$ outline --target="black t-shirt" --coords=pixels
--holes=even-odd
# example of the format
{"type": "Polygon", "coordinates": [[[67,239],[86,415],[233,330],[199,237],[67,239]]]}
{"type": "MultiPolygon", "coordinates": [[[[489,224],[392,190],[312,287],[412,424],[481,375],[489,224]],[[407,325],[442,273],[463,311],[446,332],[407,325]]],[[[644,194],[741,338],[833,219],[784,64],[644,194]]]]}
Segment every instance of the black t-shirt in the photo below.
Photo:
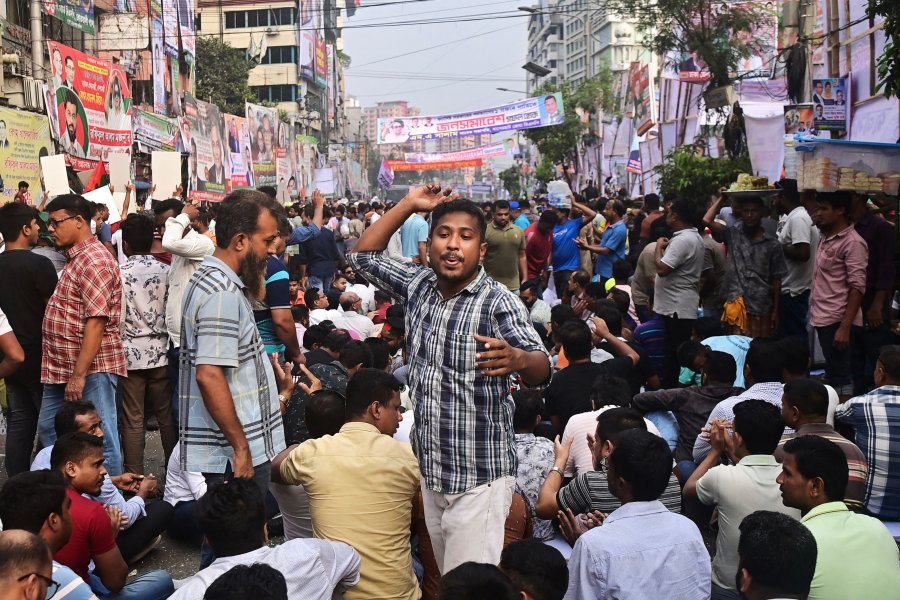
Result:
{"type": "Polygon", "coordinates": [[[606,360],[602,365],[608,364],[606,374],[620,377],[628,383],[632,396],[640,393],[642,387],[649,378],[656,374],[647,354],[643,347],[632,341],[625,342],[640,356],[637,365],[632,364],[631,359],[617,355],[605,341],[600,347],[619,359],[614,363],[606,360]]]}
{"type": "Polygon", "coordinates": [[[664,216],[660,216],[653,221],[650,225],[649,232],[648,243],[654,242],[663,237],[670,238],[673,233],[671,229],[666,222],[666,218],[664,216]]]}
{"type": "Polygon", "coordinates": [[[545,400],[548,414],[559,416],[560,424],[559,434],[563,432],[569,419],[576,414],[591,411],[592,407],[590,396],[591,388],[595,378],[603,372],[600,364],[588,362],[586,363],[575,363],[555,373],[545,392],[545,400]]]}
{"type": "Polygon", "coordinates": [[[335,360],[335,359],[322,348],[318,348],[311,350],[305,354],[306,364],[307,368],[317,364],[328,364],[335,360]]]}
{"type": "Polygon", "coordinates": [[[0,254],[0,272],[2,279],[0,286],[0,308],[8,318],[10,325],[25,353],[25,362],[10,378],[26,381],[39,380],[42,352],[42,323],[48,299],[54,292],[58,279],[54,266],[48,258],[27,250],[8,250],[0,254]]]}

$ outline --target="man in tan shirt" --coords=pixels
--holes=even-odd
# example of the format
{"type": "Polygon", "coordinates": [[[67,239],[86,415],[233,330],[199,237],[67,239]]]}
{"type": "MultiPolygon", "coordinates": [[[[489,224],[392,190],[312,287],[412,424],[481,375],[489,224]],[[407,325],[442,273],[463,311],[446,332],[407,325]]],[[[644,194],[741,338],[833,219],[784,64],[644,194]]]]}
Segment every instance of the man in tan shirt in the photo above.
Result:
{"type": "Polygon", "coordinates": [[[362,369],[349,380],[346,405],[348,421],[336,435],[310,440],[287,449],[273,461],[272,481],[289,484],[302,484],[309,497],[314,535],[319,538],[344,542],[354,547],[362,558],[359,584],[345,593],[346,600],[375,599],[418,600],[422,595],[413,571],[410,539],[412,500],[420,484],[419,465],[409,445],[392,439],[402,418],[400,400],[400,383],[391,375],[375,369],[362,369]]]}

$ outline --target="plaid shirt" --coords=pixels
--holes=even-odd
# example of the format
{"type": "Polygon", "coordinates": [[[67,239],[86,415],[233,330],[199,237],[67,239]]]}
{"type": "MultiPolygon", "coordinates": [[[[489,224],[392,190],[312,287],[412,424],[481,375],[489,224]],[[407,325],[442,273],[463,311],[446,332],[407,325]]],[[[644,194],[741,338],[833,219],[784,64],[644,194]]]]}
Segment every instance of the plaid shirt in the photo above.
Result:
{"type": "Polygon", "coordinates": [[[82,346],[86,318],[106,317],[99,350],[86,374],[107,373],[126,376],[126,364],[120,330],[120,321],[122,313],[122,286],[119,266],[107,248],[95,238],[91,237],[73,246],[65,253],[68,260],[62,272],[56,288],[47,305],[42,328],[42,351],[41,382],[48,384],[67,384],[72,374],[82,346]]]}
{"type": "Polygon", "coordinates": [[[527,310],[518,298],[480,270],[476,278],[462,291],[445,300],[437,285],[437,277],[433,270],[390,259],[380,253],[353,253],[347,259],[371,282],[390,293],[406,306],[406,330],[411,396],[416,400],[413,445],[420,462],[424,482],[430,490],[455,495],[505,476],[516,476],[516,461],[512,415],[514,406],[509,394],[511,377],[483,376],[475,366],[476,343],[474,334],[503,339],[512,346],[530,352],[546,352],[530,321],[527,310]]]}
{"type": "Polygon", "coordinates": [[[834,414],[835,422],[854,427],[856,444],[866,456],[868,467],[864,504],[868,511],[881,519],[894,520],[900,518],[900,386],[886,385],[838,405],[834,414]]]}
{"type": "Polygon", "coordinates": [[[272,366],[265,352],[242,281],[224,262],[213,256],[206,256],[185,289],[182,310],[179,380],[179,391],[181,468],[186,471],[222,473],[228,461],[233,459],[233,449],[207,410],[196,379],[197,365],[213,365],[222,367],[233,399],[236,412],[249,445],[253,465],[257,466],[271,459],[285,447],[282,419],[277,400],[277,387],[272,366]]]}

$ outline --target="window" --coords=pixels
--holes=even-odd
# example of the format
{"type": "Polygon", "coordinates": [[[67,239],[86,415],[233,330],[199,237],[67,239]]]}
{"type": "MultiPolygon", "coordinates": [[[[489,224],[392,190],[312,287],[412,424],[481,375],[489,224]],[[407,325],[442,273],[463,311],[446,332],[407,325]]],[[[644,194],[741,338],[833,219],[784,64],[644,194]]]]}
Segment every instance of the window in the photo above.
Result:
{"type": "Polygon", "coordinates": [[[274,47],[269,47],[266,54],[262,59],[260,64],[278,64],[295,63],[296,50],[296,46],[276,46],[274,47]]]}
{"type": "Polygon", "coordinates": [[[266,9],[242,11],[229,11],[225,13],[225,29],[263,27],[289,26],[294,24],[296,13],[296,9],[292,8],[279,8],[277,9],[266,9]]]}
{"type": "Polygon", "coordinates": [[[296,101],[297,97],[297,85],[284,85],[254,86],[251,88],[256,94],[260,101],[281,102],[287,102],[296,101]]]}

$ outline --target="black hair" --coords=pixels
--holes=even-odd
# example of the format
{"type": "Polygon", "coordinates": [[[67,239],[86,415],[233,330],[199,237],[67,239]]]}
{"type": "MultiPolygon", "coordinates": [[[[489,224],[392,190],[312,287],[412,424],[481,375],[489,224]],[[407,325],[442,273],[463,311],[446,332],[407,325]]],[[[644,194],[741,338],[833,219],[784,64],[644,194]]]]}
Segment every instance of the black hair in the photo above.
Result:
{"type": "Polygon", "coordinates": [[[622,317],[620,311],[616,308],[604,304],[597,307],[596,315],[605,322],[610,333],[616,337],[621,336],[622,328],[622,317]]]}
{"type": "Polygon", "coordinates": [[[620,217],[624,216],[627,210],[625,204],[621,200],[615,199],[607,200],[607,204],[612,201],[612,208],[616,214],[620,217]]]}
{"type": "Polygon", "coordinates": [[[372,368],[374,360],[369,346],[364,342],[360,340],[351,340],[340,349],[339,357],[340,363],[347,368],[351,368],[361,364],[363,368],[372,368]]]}
{"type": "Polygon", "coordinates": [[[793,595],[803,598],[808,596],[816,568],[817,546],[814,536],[807,527],[795,519],[780,512],[760,510],[746,516],[739,526],[740,536],[737,549],[739,559],[738,572],[745,568],[755,584],[761,588],[772,591],[769,597],[793,595]]]}
{"type": "Polygon", "coordinates": [[[736,404],[733,409],[734,416],[733,421],[734,431],[741,435],[750,454],[770,455],[775,451],[784,431],[784,423],[779,408],[763,400],[750,399],[742,401],[736,404]]]}
{"type": "Polygon", "coordinates": [[[359,370],[348,382],[346,398],[347,415],[349,419],[364,414],[370,404],[377,401],[381,405],[387,407],[395,392],[400,392],[402,386],[400,382],[392,375],[380,370],[369,368],[359,370]]]}
{"type": "Polygon", "coordinates": [[[783,358],[780,354],[776,341],[758,338],[752,340],[746,355],[745,363],[749,371],[754,383],[771,382],[781,382],[784,363],[783,358]]]}
{"type": "Polygon", "coordinates": [[[68,462],[73,462],[80,463],[89,454],[95,449],[102,449],[102,438],[81,432],[72,432],[59,437],[56,441],[51,452],[51,468],[55,470],[59,470],[68,462]]]}
{"type": "Polygon", "coordinates": [[[525,431],[530,433],[535,428],[536,420],[544,411],[544,404],[541,390],[523,388],[512,393],[512,397],[515,407],[513,415],[513,426],[515,431],[525,431]]]}
{"type": "Polygon", "coordinates": [[[621,260],[615,260],[612,266],[612,274],[618,284],[626,283],[631,273],[631,266],[627,261],[621,260]]]}
{"type": "Polygon", "coordinates": [[[470,562],[465,562],[443,575],[440,581],[438,596],[441,600],[481,600],[487,598],[494,600],[518,600],[518,595],[509,578],[495,565],[470,562]]]}
{"type": "Polygon", "coordinates": [[[808,339],[806,336],[793,336],[791,337],[783,338],[778,342],[780,345],[780,352],[783,362],[783,370],[792,375],[806,375],[809,371],[811,357],[808,339]]]}
{"type": "Polygon", "coordinates": [[[736,379],[737,373],[736,361],[733,356],[727,353],[719,351],[709,351],[703,370],[707,377],[708,382],[723,383],[729,385],[733,385],[736,379]]]}
{"type": "Polygon", "coordinates": [[[592,337],[591,332],[587,324],[583,321],[579,319],[574,319],[566,322],[556,332],[558,338],[568,359],[572,361],[585,359],[590,357],[592,346],[592,337]]]}
{"type": "Polygon", "coordinates": [[[654,193],[649,193],[644,196],[644,200],[643,207],[645,211],[654,211],[659,210],[660,204],[660,200],[658,195],[654,193]]]}
{"type": "Polygon", "coordinates": [[[85,415],[94,412],[99,414],[94,404],[89,401],[76,401],[72,402],[66,402],[59,408],[54,417],[54,426],[57,439],[68,433],[73,433],[78,431],[76,417],[85,415]]]}
{"type": "Polygon", "coordinates": [[[238,565],[225,572],[209,585],[204,594],[204,600],[243,600],[247,598],[258,598],[268,600],[288,600],[288,594],[285,576],[279,571],[264,563],[255,563],[251,565],[238,565]]]}
{"type": "Polygon", "coordinates": [[[619,436],[622,432],[632,429],[637,429],[646,430],[647,426],[641,413],[632,408],[626,407],[618,407],[603,411],[598,415],[596,432],[598,441],[609,441],[616,445],[619,436]]]}
{"type": "MultiPolygon", "coordinates": [[[[77,109],[78,105],[78,100],[76,95],[74,91],[68,87],[64,87],[64,92],[63,105],[68,104],[73,104],[77,109]]],[[[73,57],[70,56],[66,58],[66,61],[73,57]]],[[[68,81],[69,85],[73,85],[73,82],[69,82],[68,81]]]]}
{"type": "Polygon", "coordinates": [[[86,222],[90,221],[94,212],[91,207],[91,203],[82,196],[77,194],[65,194],[54,197],[45,208],[46,213],[51,213],[60,210],[64,210],[70,216],[79,216],[86,222]]]}
{"type": "Polygon", "coordinates": [[[341,353],[343,349],[352,339],[350,335],[346,330],[340,329],[334,329],[326,335],[323,345],[332,352],[341,353]]]}
{"type": "Polygon", "coordinates": [[[323,291],[317,287],[308,287],[304,293],[304,301],[307,307],[313,307],[315,303],[319,298],[319,294],[323,291]]]}
{"type": "Polygon", "coordinates": [[[10,202],[0,206],[0,236],[8,242],[15,242],[21,234],[23,227],[31,225],[32,221],[39,218],[39,213],[35,208],[19,202],[10,202]]]}
{"type": "Polygon", "coordinates": [[[258,186],[257,191],[265,194],[274,200],[277,195],[277,190],[272,186],[258,186]]]}
{"type": "Polygon", "coordinates": [[[6,533],[0,535],[0,567],[6,576],[27,578],[38,569],[51,564],[51,554],[47,546],[41,538],[32,532],[16,532],[6,527],[6,533]]]}
{"type": "Polygon", "coordinates": [[[510,209],[510,204],[508,201],[504,200],[499,200],[495,202],[494,201],[493,208],[495,211],[499,209],[510,209]]]}
{"type": "Polygon", "coordinates": [[[48,517],[52,514],[62,515],[65,500],[67,483],[60,471],[43,469],[16,474],[7,481],[0,492],[0,516],[4,529],[20,529],[38,534],[48,517]]]}
{"type": "Polygon", "coordinates": [[[700,356],[709,352],[709,348],[700,342],[692,340],[687,340],[679,345],[676,351],[677,358],[680,366],[693,370],[693,366],[696,359],[700,356]]]}
{"type": "Polygon", "coordinates": [[[900,380],[900,345],[887,345],[880,348],[879,352],[878,359],[887,375],[893,380],[900,380]]]}
{"type": "Polygon", "coordinates": [[[712,337],[720,336],[724,334],[724,330],[721,319],[710,317],[701,317],[696,319],[693,326],[693,332],[698,339],[702,341],[712,337]]]}
{"type": "Polygon", "coordinates": [[[304,321],[309,318],[309,309],[307,306],[300,304],[291,307],[291,312],[293,319],[295,323],[304,321]]]}
{"type": "Polygon", "coordinates": [[[536,539],[525,539],[511,543],[502,550],[499,567],[509,578],[516,591],[523,592],[535,600],[562,600],[567,590],[569,574],[566,561],[558,550],[536,539]]]}
{"type": "Polygon", "coordinates": [[[164,200],[163,200],[154,206],[153,211],[157,216],[165,213],[169,211],[173,211],[173,216],[177,216],[180,215],[184,207],[184,203],[180,200],[176,198],[169,198],[164,200]]]}
{"type": "Polygon", "coordinates": [[[313,350],[315,345],[321,346],[328,334],[328,330],[320,324],[314,324],[305,330],[303,340],[303,347],[307,350],[313,350]]]}
{"type": "Polygon", "coordinates": [[[246,553],[262,547],[265,543],[264,526],[266,522],[266,512],[262,494],[256,484],[249,480],[240,478],[235,478],[228,482],[208,487],[206,493],[195,503],[194,516],[199,528],[214,551],[217,557],[228,557],[246,553]]]}
{"type": "Polygon", "coordinates": [[[694,201],[683,198],[677,198],[672,203],[669,208],[670,213],[677,215],[680,220],[688,224],[693,225],[697,223],[698,219],[698,211],[696,203],[694,201]]]}
{"type": "Polygon", "coordinates": [[[279,236],[284,238],[288,238],[291,236],[293,229],[293,225],[290,221],[286,214],[279,212],[277,222],[277,227],[279,236]]]}
{"type": "Polygon", "coordinates": [[[538,219],[538,223],[544,223],[553,227],[559,224],[559,217],[556,211],[548,209],[542,212],[538,219]]]}
{"type": "Polygon", "coordinates": [[[384,371],[390,362],[390,352],[387,341],[379,337],[370,337],[364,341],[369,348],[373,358],[372,365],[373,368],[384,371]]]}
{"type": "MultiPolygon", "coordinates": [[[[631,301],[629,294],[623,290],[617,288],[613,288],[609,291],[608,298],[615,303],[615,308],[619,316],[619,330],[621,331],[622,316],[628,313],[630,307],[631,301]]],[[[617,336],[622,334],[618,333],[617,336]]]]}
{"type": "Polygon", "coordinates": [[[591,276],[589,272],[583,269],[578,269],[573,272],[571,276],[571,280],[581,287],[587,286],[591,281],[591,276]]]}
{"type": "Polygon", "coordinates": [[[590,398],[595,408],[611,405],[622,407],[627,407],[631,401],[632,395],[630,387],[627,381],[620,377],[606,374],[602,374],[595,377],[591,387],[590,398]]]}
{"type": "Polygon", "coordinates": [[[218,247],[223,249],[228,248],[233,238],[239,234],[252,235],[258,230],[260,217],[263,210],[268,210],[276,220],[281,213],[279,205],[269,196],[261,192],[253,190],[237,190],[227,195],[220,205],[216,226],[216,235],[218,247]]]}
{"type": "Polygon", "coordinates": [[[823,437],[811,435],[804,435],[788,440],[783,447],[785,453],[793,456],[798,470],[803,477],[807,479],[821,478],[823,482],[824,492],[829,501],[843,501],[849,476],[849,468],[846,456],[839,446],[833,442],[823,437]]]}
{"type": "Polygon", "coordinates": [[[826,416],[828,412],[829,401],[827,388],[819,381],[812,379],[800,378],[786,383],[783,392],[783,403],[785,399],[804,415],[826,416]]]}
{"type": "Polygon", "coordinates": [[[584,294],[592,299],[599,300],[607,298],[608,294],[605,288],[604,283],[591,281],[584,288],[584,294]]]}
{"type": "Polygon", "coordinates": [[[120,229],[122,233],[123,243],[127,243],[131,252],[138,255],[149,254],[153,242],[156,225],[154,220],[150,216],[145,213],[133,213],[128,215],[121,225],[120,229]]]}
{"type": "Polygon", "coordinates": [[[537,299],[541,299],[539,292],[539,288],[536,282],[529,280],[520,285],[519,292],[520,294],[525,291],[530,291],[534,294],[537,299]]]}
{"type": "Polygon", "coordinates": [[[666,488],[672,473],[672,454],[665,440],[649,431],[633,428],[620,433],[608,461],[610,470],[615,470],[615,475],[628,483],[635,501],[650,501],[657,500],[666,488]]]}
{"type": "Polygon", "coordinates": [[[310,438],[317,438],[327,435],[333,435],[337,433],[346,421],[346,398],[337,391],[327,389],[314,393],[305,400],[304,407],[305,422],[310,438]]]}
{"type": "Polygon", "coordinates": [[[555,329],[559,327],[566,322],[577,318],[571,305],[562,303],[551,307],[551,323],[555,329]]]}
{"type": "Polygon", "coordinates": [[[852,196],[850,192],[844,191],[838,191],[834,192],[820,192],[816,194],[816,201],[821,204],[827,204],[834,209],[843,210],[844,215],[848,221],[851,219],[852,196]]]}
{"type": "Polygon", "coordinates": [[[478,229],[480,236],[480,240],[484,241],[486,234],[486,222],[484,214],[477,204],[467,199],[460,199],[462,198],[439,204],[431,213],[431,224],[429,232],[429,237],[433,236],[435,228],[439,225],[442,218],[448,214],[462,212],[468,214],[476,219],[478,229]]]}

